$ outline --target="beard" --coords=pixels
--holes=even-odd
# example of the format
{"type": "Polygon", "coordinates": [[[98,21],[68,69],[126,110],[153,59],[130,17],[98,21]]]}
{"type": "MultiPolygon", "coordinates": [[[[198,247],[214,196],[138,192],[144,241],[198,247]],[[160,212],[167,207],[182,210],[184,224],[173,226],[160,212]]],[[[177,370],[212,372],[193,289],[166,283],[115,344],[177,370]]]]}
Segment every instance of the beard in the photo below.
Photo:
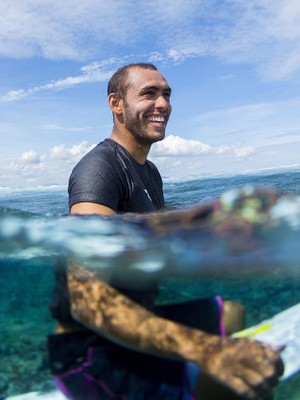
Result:
{"type": "Polygon", "coordinates": [[[124,103],[124,107],[126,112],[124,122],[126,128],[133,136],[138,143],[143,146],[150,146],[154,143],[158,141],[160,141],[164,139],[164,133],[161,135],[156,137],[153,135],[150,136],[146,131],[146,128],[138,118],[138,117],[133,114],[130,109],[127,103],[125,101],[124,103]]]}

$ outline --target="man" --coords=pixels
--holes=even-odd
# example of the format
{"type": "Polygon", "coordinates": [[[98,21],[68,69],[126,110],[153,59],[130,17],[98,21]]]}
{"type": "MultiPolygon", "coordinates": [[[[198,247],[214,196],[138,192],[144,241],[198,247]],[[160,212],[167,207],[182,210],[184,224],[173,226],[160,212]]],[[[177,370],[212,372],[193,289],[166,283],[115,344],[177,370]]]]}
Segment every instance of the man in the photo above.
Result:
{"type": "MultiPolygon", "coordinates": [[[[58,335],[50,337],[49,344],[52,369],[62,390],[72,398],[88,400],[107,399],[185,399],[189,398],[210,399],[269,399],[271,389],[276,384],[283,369],[279,351],[258,343],[218,336],[221,332],[219,321],[222,307],[218,299],[207,299],[169,307],[155,307],[153,300],[155,294],[114,288],[101,280],[95,271],[89,271],[71,262],[67,274],[63,271],[58,272],[58,283],[53,305],[53,315],[60,323],[57,330],[58,335]],[[189,381],[193,369],[196,382],[189,381]],[[201,368],[200,379],[198,371],[197,366],[201,368]]],[[[152,144],[163,139],[171,110],[170,98],[171,90],[166,80],[152,64],[133,64],[117,70],[108,84],[108,103],[113,114],[114,124],[110,138],[100,144],[81,160],[72,173],[69,186],[71,214],[83,215],[94,214],[105,216],[117,213],[132,212],[144,213],[160,210],[164,205],[161,178],[156,168],[147,158],[152,144]]],[[[154,213],[162,221],[165,213],[154,213]]]]}
{"type": "Polygon", "coordinates": [[[108,86],[108,103],[113,113],[114,125],[110,138],[98,146],[77,165],[70,179],[70,199],[71,213],[82,214],[95,214],[106,215],[118,212],[138,212],[153,211],[163,207],[163,198],[161,178],[155,166],[147,160],[147,156],[153,143],[164,139],[166,126],[171,112],[170,96],[171,89],[161,74],[152,68],[133,67],[119,70],[111,80],[108,86]],[[134,81],[130,85],[128,79],[124,80],[128,72],[134,81]]]}

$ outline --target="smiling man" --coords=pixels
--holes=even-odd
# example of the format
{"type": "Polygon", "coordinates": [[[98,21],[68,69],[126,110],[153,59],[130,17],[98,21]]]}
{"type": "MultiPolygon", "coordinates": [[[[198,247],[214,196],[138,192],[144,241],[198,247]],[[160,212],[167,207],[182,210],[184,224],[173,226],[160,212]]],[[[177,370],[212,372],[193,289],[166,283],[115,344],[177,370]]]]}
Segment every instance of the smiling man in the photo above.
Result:
{"type": "Polygon", "coordinates": [[[118,70],[111,79],[108,85],[108,102],[113,114],[114,125],[110,138],[101,143],[82,159],[75,168],[71,176],[69,189],[71,213],[84,214],[98,214],[105,215],[123,212],[147,212],[161,209],[164,205],[161,176],[155,166],[147,158],[152,144],[164,138],[166,126],[172,109],[170,102],[171,89],[163,76],[150,64],[134,64],[118,70]]]}
{"type": "MultiPolygon", "coordinates": [[[[158,290],[130,290],[119,287],[113,287],[102,281],[99,272],[69,262],[68,271],[65,267],[57,270],[57,282],[52,307],[52,315],[58,322],[57,334],[50,336],[48,342],[52,371],[59,385],[69,398],[78,400],[123,399],[140,400],[227,399],[267,399],[283,368],[278,349],[272,349],[259,343],[219,336],[223,333],[222,316],[222,302],[220,298],[202,299],[175,305],[157,306],[154,300],[158,290]],[[191,370],[194,379],[197,384],[191,385],[191,370]],[[202,369],[200,380],[198,366],[202,369]]],[[[102,216],[126,212],[145,213],[144,220],[153,216],[151,212],[161,210],[164,205],[162,179],[154,164],[146,160],[152,144],[163,139],[171,110],[170,98],[171,90],[163,75],[151,64],[133,64],[119,69],[112,77],[108,85],[108,103],[113,114],[114,126],[110,137],[98,145],[79,162],[72,172],[69,185],[70,212],[78,215],[97,214],[102,216]]],[[[183,226],[201,219],[201,211],[190,220],[183,210],[178,216],[178,225],[184,220],[183,226]]],[[[168,223],[168,212],[156,213],[155,217],[168,223]]]]}

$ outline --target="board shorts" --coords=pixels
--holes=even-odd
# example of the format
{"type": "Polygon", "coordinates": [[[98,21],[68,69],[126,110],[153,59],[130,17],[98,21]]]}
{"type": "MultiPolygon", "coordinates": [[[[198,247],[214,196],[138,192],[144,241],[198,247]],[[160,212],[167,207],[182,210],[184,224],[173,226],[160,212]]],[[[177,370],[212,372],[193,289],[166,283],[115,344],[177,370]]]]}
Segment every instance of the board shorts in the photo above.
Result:
{"type": "MultiPolygon", "coordinates": [[[[193,400],[193,389],[200,372],[198,367],[191,363],[170,360],[130,350],[107,340],[99,335],[87,330],[52,335],[48,336],[48,351],[51,370],[58,389],[70,400],[187,400],[193,400]]],[[[179,304],[160,307],[159,315],[180,323],[214,334],[223,335],[224,331],[222,319],[222,301],[218,296],[210,299],[191,301],[179,304]]]]}

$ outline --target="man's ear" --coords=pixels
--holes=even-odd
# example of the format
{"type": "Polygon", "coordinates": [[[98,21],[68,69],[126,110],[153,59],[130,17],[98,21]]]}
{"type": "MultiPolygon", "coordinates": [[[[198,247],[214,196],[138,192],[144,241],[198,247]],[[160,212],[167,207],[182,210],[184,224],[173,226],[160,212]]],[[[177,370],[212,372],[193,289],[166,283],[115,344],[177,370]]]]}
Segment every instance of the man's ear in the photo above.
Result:
{"type": "Polygon", "coordinates": [[[123,112],[123,101],[117,94],[113,93],[110,93],[108,97],[108,103],[111,110],[113,114],[118,116],[122,114],[123,112]]]}

